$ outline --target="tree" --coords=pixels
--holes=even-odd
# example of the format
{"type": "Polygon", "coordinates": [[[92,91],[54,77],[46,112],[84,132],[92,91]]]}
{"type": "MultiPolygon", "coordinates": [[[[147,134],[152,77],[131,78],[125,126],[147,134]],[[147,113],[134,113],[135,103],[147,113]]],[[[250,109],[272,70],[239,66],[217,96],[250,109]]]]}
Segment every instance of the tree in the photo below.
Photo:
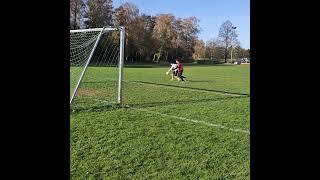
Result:
{"type": "Polygon", "coordinates": [[[70,29],[79,29],[81,26],[81,20],[83,19],[85,7],[85,2],[84,4],[83,0],[70,0],[70,29]]]}
{"type": "Polygon", "coordinates": [[[96,28],[106,26],[111,26],[112,24],[112,0],[88,0],[87,3],[87,8],[85,16],[86,19],[84,23],[87,28],[96,28]]]}
{"type": "Polygon", "coordinates": [[[250,51],[249,49],[247,50],[243,48],[239,45],[235,47],[235,56],[238,58],[249,58],[250,56],[249,51],[250,51]]]}
{"type": "Polygon", "coordinates": [[[223,43],[224,47],[224,56],[225,64],[227,61],[228,49],[232,44],[233,43],[237,41],[237,34],[234,27],[230,21],[226,21],[220,26],[219,33],[218,37],[221,42],[223,43]]]}
{"type": "Polygon", "coordinates": [[[198,21],[200,21],[195,17],[188,17],[190,18],[183,19],[181,23],[183,28],[182,30],[184,38],[186,44],[185,44],[188,49],[191,49],[197,38],[197,33],[199,33],[198,21]]]}
{"type": "Polygon", "coordinates": [[[217,39],[212,39],[206,42],[205,53],[205,57],[206,57],[212,60],[215,59],[215,60],[219,60],[224,58],[224,49],[221,45],[221,42],[217,39]]]}
{"type": "Polygon", "coordinates": [[[231,41],[230,46],[231,44],[230,50],[231,54],[230,52],[231,57],[230,57],[233,62],[234,55],[233,57],[234,47],[240,46],[240,42],[237,40],[233,40],[235,41],[231,41]]]}
{"type": "Polygon", "coordinates": [[[152,37],[153,29],[155,24],[154,20],[155,20],[153,17],[142,14],[142,15],[137,17],[133,22],[130,27],[130,40],[129,44],[131,44],[131,50],[133,50],[134,54],[132,54],[132,55],[136,61],[143,61],[147,60],[147,61],[151,60],[151,53],[155,51],[154,46],[154,40],[152,37]]]}
{"type": "Polygon", "coordinates": [[[114,22],[115,26],[123,26],[126,28],[126,32],[125,36],[126,38],[125,42],[126,58],[125,58],[127,61],[131,59],[131,61],[134,61],[134,58],[136,55],[137,48],[136,50],[137,39],[141,39],[135,35],[137,35],[136,31],[138,31],[136,27],[140,27],[137,24],[139,16],[139,10],[137,6],[131,3],[125,3],[115,9],[114,16],[114,22]]]}
{"type": "Polygon", "coordinates": [[[151,59],[151,54],[152,54],[156,51],[155,47],[155,43],[156,43],[153,37],[152,38],[153,31],[155,24],[155,17],[143,14],[137,19],[137,20],[135,24],[134,35],[137,37],[136,44],[135,44],[137,48],[139,54],[139,58],[145,59],[146,61],[150,61],[151,59]]]}
{"type": "Polygon", "coordinates": [[[210,59],[214,59],[214,53],[216,53],[216,49],[218,45],[218,41],[216,39],[212,39],[206,42],[205,53],[205,57],[206,57],[210,59]]]}
{"type": "Polygon", "coordinates": [[[157,63],[160,57],[161,58],[164,53],[165,55],[165,60],[167,61],[168,59],[169,51],[173,49],[175,47],[177,38],[177,32],[173,24],[174,24],[175,18],[172,14],[161,14],[156,17],[156,18],[152,36],[157,42],[158,54],[157,63]]]}
{"type": "Polygon", "coordinates": [[[194,52],[194,47],[196,43],[197,37],[198,32],[199,34],[200,29],[198,25],[199,20],[195,17],[190,17],[183,19],[179,18],[175,20],[174,25],[175,28],[177,33],[177,38],[175,48],[176,46],[176,55],[178,55],[182,57],[187,59],[192,58],[192,56],[194,52]]]}
{"type": "Polygon", "coordinates": [[[139,10],[137,6],[131,3],[125,3],[115,9],[114,16],[115,14],[114,18],[115,24],[119,26],[125,26],[127,30],[130,27],[126,27],[129,25],[133,23],[139,16],[139,10]]]}
{"type": "Polygon", "coordinates": [[[202,40],[196,39],[194,48],[193,59],[197,59],[202,58],[205,56],[205,44],[202,40]]]}

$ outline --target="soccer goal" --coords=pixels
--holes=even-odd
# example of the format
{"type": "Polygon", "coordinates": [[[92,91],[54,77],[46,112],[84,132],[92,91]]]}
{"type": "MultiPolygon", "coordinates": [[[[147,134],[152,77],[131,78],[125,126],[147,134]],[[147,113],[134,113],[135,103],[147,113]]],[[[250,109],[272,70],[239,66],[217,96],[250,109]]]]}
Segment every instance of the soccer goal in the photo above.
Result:
{"type": "Polygon", "coordinates": [[[86,99],[98,99],[102,97],[107,101],[114,102],[118,104],[122,104],[122,83],[123,75],[124,53],[125,27],[112,28],[107,26],[102,28],[86,29],[74,30],[70,30],[70,105],[77,99],[81,99],[85,101],[86,99]]]}

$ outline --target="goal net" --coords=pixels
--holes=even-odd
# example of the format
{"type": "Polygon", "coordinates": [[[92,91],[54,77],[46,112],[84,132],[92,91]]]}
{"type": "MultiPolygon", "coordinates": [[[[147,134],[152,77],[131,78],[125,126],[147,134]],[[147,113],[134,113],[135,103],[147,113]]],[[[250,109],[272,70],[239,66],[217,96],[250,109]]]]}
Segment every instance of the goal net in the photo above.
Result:
{"type": "Polygon", "coordinates": [[[105,27],[103,28],[75,30],[70,30],[70,105],[78,104],[93,104],[97,101],[102,101],[117,104],[122,104],[122,74],[124,51],[124,27],[114,28],[109,28],[105,27]]]}

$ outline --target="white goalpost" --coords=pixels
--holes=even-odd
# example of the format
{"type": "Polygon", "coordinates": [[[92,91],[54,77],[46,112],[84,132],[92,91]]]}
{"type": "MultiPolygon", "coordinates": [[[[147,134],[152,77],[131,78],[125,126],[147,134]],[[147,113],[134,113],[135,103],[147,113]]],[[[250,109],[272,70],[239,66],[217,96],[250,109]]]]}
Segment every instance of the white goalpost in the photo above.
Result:
{"type": "Polygon", "coordinates": [[[77,95],[78,94],[93,94],[98,92],[90,92],[90,87],[101,87],[99,86],[94,86],[95,83],[102,83],[110,89],[110,87],[117,86],[117,91],[108,94],[110,94],[111,101],[115,100],[117,104],[122,104],[122,83],[123,75],[124,53],[125,29],[124,27],[113,28],[109,27],[105,27],[101,28],[86,29],[74,30],[70,30],[70,106],[77,95]],[[94,76],[99,72],[100,72],[98,76],[94,76]],[[81,87],[86,90],[81,91],[81,87]],[[116,92],[116,97],[111,97],[115,95],[116,92]],[[109,80],[111,82],[105,82],[109,80]]]}

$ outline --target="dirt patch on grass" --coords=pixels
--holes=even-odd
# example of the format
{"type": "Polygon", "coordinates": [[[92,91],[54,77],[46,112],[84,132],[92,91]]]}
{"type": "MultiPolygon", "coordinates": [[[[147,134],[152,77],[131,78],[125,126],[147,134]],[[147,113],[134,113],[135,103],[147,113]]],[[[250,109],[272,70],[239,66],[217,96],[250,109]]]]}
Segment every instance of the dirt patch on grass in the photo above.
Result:
{"type": "Polygon", "coordinates": [[[93,96],[97,94],[97,91],[95,89],[85,88],[80,88],[82,89],[78,89],[77,94],[79,96],[93,96]]]}

